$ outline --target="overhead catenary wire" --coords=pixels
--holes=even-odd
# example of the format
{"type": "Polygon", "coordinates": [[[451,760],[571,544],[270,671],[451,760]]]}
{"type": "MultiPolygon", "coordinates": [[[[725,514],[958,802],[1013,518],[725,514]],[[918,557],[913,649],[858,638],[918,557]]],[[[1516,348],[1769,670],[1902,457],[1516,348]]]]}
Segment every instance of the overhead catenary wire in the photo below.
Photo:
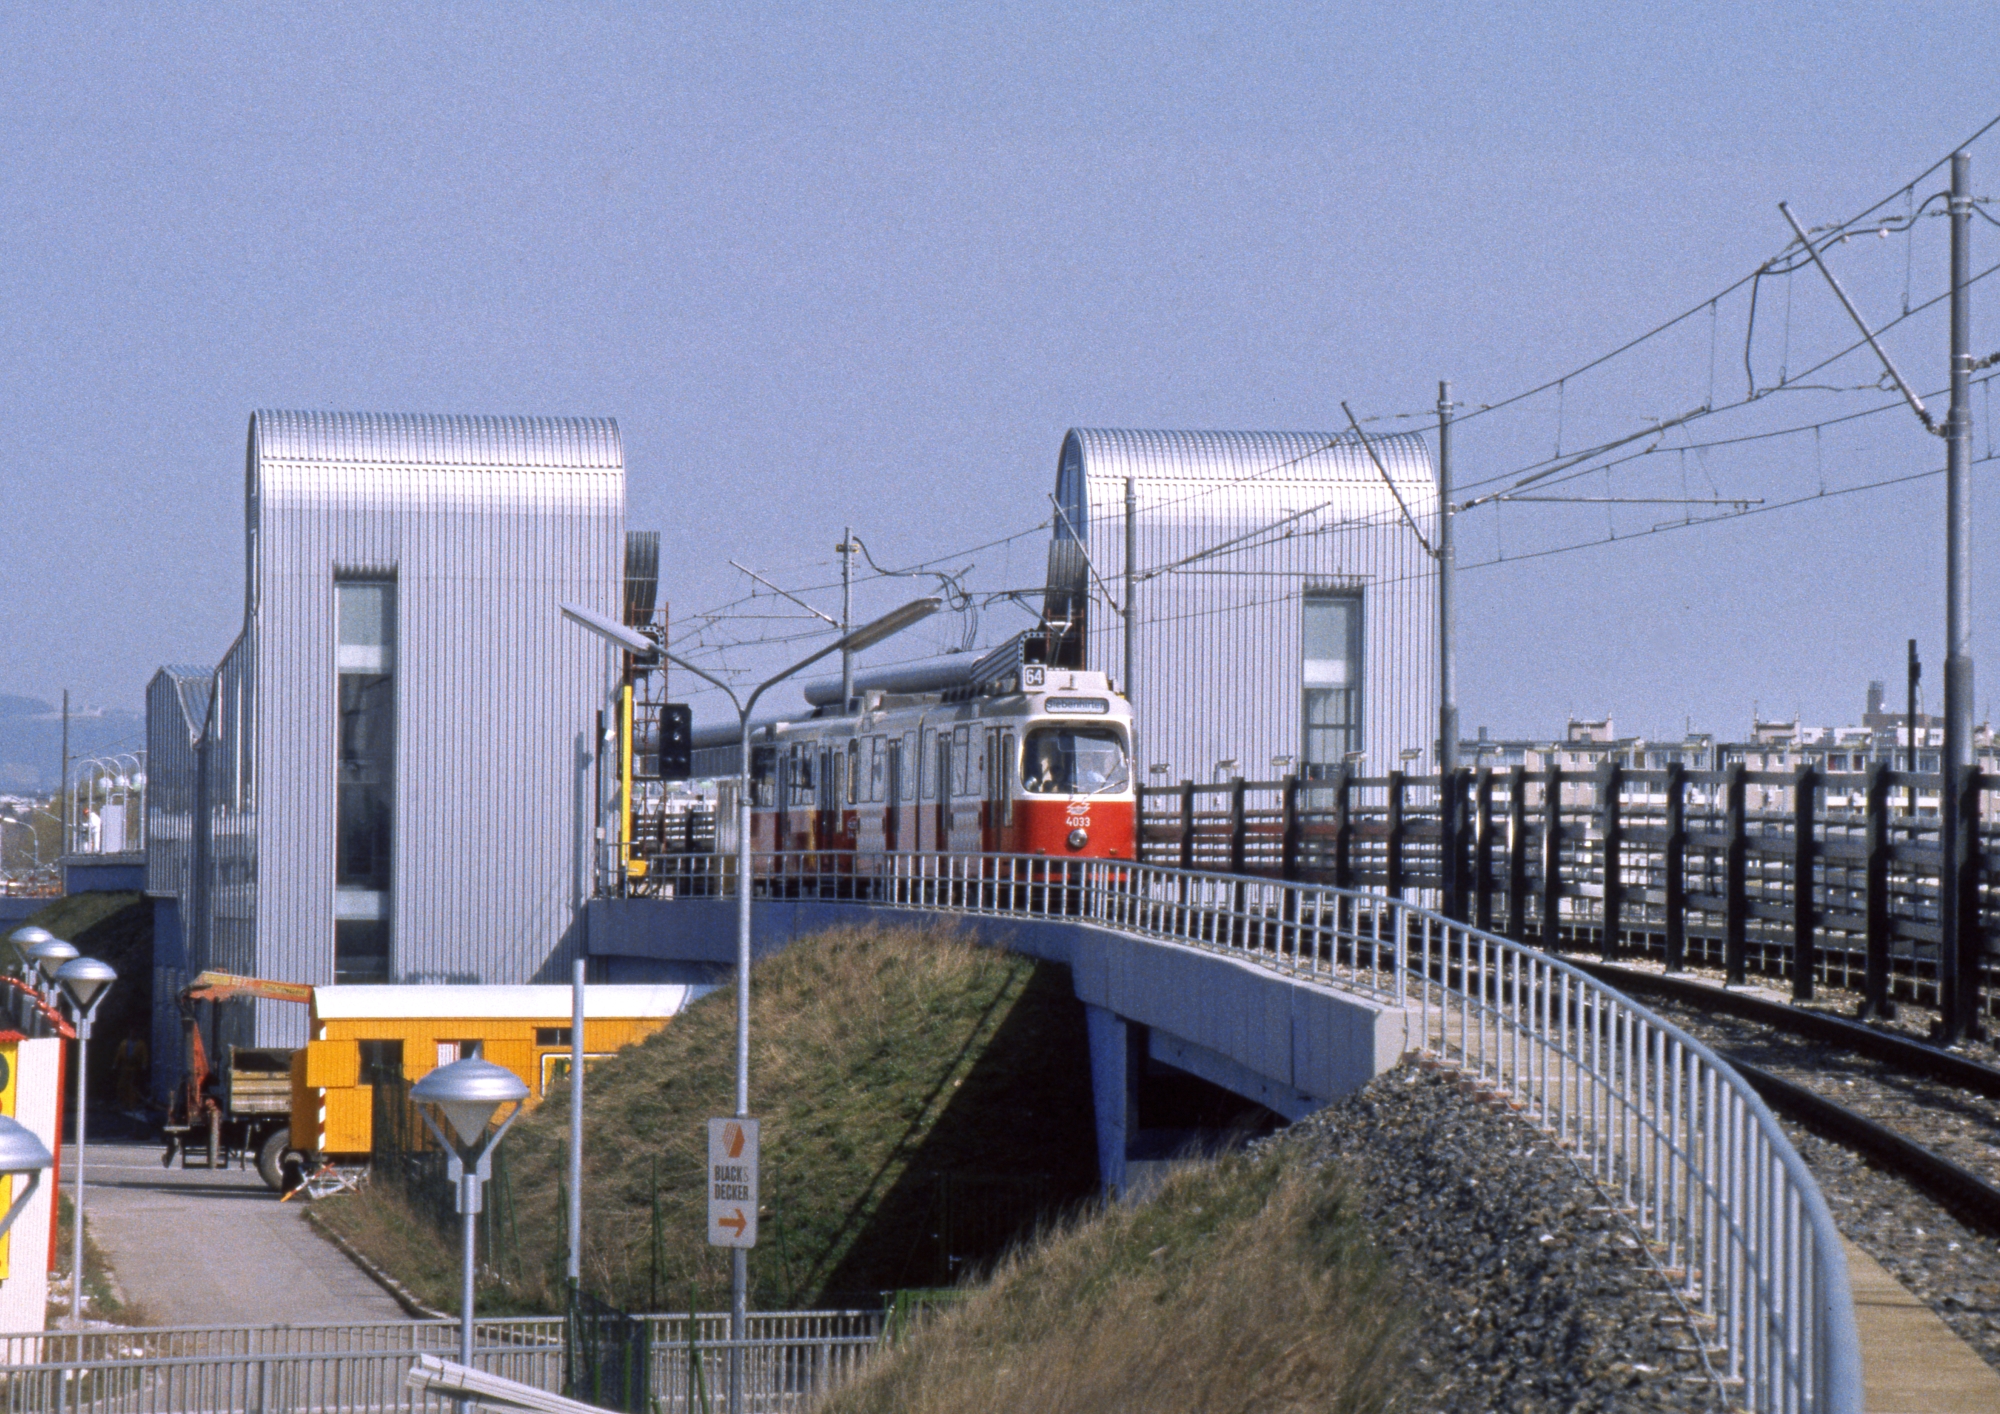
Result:
{"type": "MultiPolygon", "coordinates": [[[[1498,516],[1506,495],[1473,497],[1460,510],[1494,507],[1496,541],[1503,551],[1493,559],[1463,566],[1475,569],[1728,520],[1899,484],[1938,473],[1926,472],[1848,487],[1826,488],[1819,442],[1826,429],[1878,415],[1901,404],[1891,403],[1783,427],[1698,440],[1685,439],[1692,424],[1751,406],[1777,392],[1847,392],[1879,386],[1873,383],[1843,389],[1807,381],[1868,345],[1865,338],[1849,343],[1793,375],[1786,349],[1777,386],[1758,386],[1753,359],[1758,286],[1764,278],[1790,274],[1815,257],[1814,244],[1824,247],[1860,230],[1913,232],[1917,221],[1930,215],[1937,197],[1916,198],[1916,188],[1949,161],[1949,152],[1884,197],[1843,220],[1814,228],[1774,257],[1668,319],[1561,374],[1495,402],[1470,407],[1454,419],[1458,426],[1553,390],[1557,394],[1555,455],[1541,461],[1462,484],[1468,492],[1512,480],[1513,488],[1559,486],[1579,476],[1626,467],[1668,451],[1677,452],[1685,475],[1685,452],[1694,450],[1706,476],[1706,450],[1812,433],[1815,438],[1815,491],[1809,495],[1751,505],[1762,498],[1723,495],[1708,478],[1715,497],[1708,501],[1684,494],[1679,504],[1737,506],[1727,514],[1699,516],[1620,534],[1615,527],[1602,539],[1507,554],[1498,516]],[[1710,322],[1706,397],[1702,406],[1565,457],[1560,449],[1567,436],[1569,384],[1706,310],[1710,322]],[[1723,302],[1746,288],[1751,306],[1745,321],[1746,396],[1729,404],[1714,403],[1723,302]],[[1894,218],[1878,218],[1881,209],[1898,200],[1905,209],[1894,218]],[[1665,433],[1680,430],[1685,446],[1668,445],[1665,433]],[[1620,455],[1612,455],[1634,442],[1651,440],[1651,445],[1620,455]]],[[[981,590],[968,588],[963,579],[973,567],[934,569],[991,547],[1041,534],[1053,525],[1052,519],[973,548],[946,552],[898,570],[871,564],[870,580],[926,572],[953,586],[963,609],[1009,602],[1032,615],[1032,589],[981,590]]],[[[758,615],[743,611],[766,596],[755,592],[677,622],[687,627],[681,642],[693,641],[703,653],[722,654],[815,636],[812,630],[792,635],[728,636],[725,624],[797,621],[794,616],[758,615]]],[[[1150,568],[1146,574],[1201,573],[1192,562],[1225,558],[1281,535],[1332,533],[1361,526],[1362,520],[1339,525],[1266,527],[1178,563],[1150,568]]],[[[1296,456],[1147,508],[1151,512],[1275,474],[1350,441],[1346,433],[1324,439],[1296,456]]],[[[1949,291],[1913,305],[1909,298],[1912,240],[1906,238],[1903,311],[1874,332],[1883,334],[1949,298],[1949,291]]],[[[1614,494],[1607,480],[1607,494],[1591,502],[1635,504],[1665,502],[1670,498],[1614,494]]],[[[1959,150],[1983,138],[2000,123],[1997,115],[1952,150],[1959,150]]],[[[1353,436],[1372,458],[1374,447],[1350,411],[1353,436]]],[[[1113,596],[1092,567],[1096,590],[1109,602],[1113,596]]],[[[808,594],[833,588],[831,583],[782,592],[808,594]]],[[[1975,283],[2000,270],[1998,263],[1972,278],[1975,283]]],[[[1582,501],[1586,498],[1536,496],[1537,500],[1582,501]]],[[[1981,217],[1999,226],[1991,212],[1977,206],[1981,217]]],[[[1394,418],[1425,417],[1413,413],[1385,415],[1394,418]]],[[[1407,505],[1399,511],[1409,521],[1407,505]]]]}
{"type": "MultiPolygon", "coordinates": [[[[1769,261],[1674,315],[1605,352],[1540,383],[1495,402],[1476,405],[1453,419],[1456,424],[1466,423],[1551,390],[1605,364],[1695,316],[1711,302],[1724,299],[1769,272],[1769,261]]],[[[1888,195],[1840,222],[1816,230],[1852,233],[1883,207],[1925,181],[1949,162],[1952,152],[1963,150],[2000,125],[2000,115],[1996,115],[1912,178],[1896,186],[1888,195]]]]}

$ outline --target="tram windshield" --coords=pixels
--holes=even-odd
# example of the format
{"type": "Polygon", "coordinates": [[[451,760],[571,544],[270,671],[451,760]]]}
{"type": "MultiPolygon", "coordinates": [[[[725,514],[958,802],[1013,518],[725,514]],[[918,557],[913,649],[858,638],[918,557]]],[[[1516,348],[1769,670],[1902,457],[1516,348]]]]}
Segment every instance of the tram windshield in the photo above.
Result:
{"type": "Polygon", "coordinates": [[[1022,752],[1022,778],[1025,789],[1030,793],[1095,795],[1125,790],[1128,778],[1124,749],[1117,732],[1106,728],[1063,727],[1039,728],[1027,733],[1022,752]]]}

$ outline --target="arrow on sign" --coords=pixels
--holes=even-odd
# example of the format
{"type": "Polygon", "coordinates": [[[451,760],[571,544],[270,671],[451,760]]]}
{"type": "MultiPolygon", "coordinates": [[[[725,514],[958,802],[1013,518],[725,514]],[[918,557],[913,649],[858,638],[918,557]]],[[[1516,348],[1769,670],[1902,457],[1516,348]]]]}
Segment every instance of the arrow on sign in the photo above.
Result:
{"type": "Polygon", "coordinates": [[[734,1235],[740,1238],[748,1225],[741,1208],[733,1209],[730,1216],[717,1219],[717,1226],[726,1229],[733,1229],[734,1235]]]}

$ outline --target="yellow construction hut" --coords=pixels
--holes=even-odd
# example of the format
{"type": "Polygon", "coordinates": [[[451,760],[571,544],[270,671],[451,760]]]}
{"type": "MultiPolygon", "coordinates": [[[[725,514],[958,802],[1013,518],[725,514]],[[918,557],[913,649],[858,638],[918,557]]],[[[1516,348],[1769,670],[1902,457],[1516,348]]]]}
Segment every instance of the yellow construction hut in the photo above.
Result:
{"type": "MultiPolygon", "coordinates": [[[[292,1055],[291,1149],[343,1161],[370,1154],[376,1086],[391,1085],[402,1091],[436,1067],[466,1058],[480,1058],[510,1069],[529,1086],[531,1106],[567,1079],[571,1050],[572,989],[562,985],[332,985],[313,988],[309,1043],[292,1055]]],[[[585,988],[585,1064],[654,1034],[705,989],[680,985],[609,985],[585,988]]]]}

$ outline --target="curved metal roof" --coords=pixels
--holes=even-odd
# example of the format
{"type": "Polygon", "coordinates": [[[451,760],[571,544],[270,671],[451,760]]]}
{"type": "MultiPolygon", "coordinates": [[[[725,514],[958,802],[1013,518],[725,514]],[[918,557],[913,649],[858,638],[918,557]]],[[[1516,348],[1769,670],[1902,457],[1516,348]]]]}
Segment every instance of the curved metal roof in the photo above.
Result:
{"type": "Polygon", "coordinates": [[[350,413],[258,410],[250,420],[252,454],[264,461],[562,469],[623,469],[620,432],[613,418],[350,413]]]}
{"type": "Polygon", "coordinates": [[[205,726],[213,690],[214,668],[195,665],[170,665],[157,669],[154,680],[166,679],[173,689],[176,702],[184,719],[184,726],[190,742],[197,740],[205,726]]]}
{"type": "MultiPolygon", "coordinates": [[[[1078,443],[1088,474],[1096,476],[1278,483],[1303,481],[1321,483],[1331,480],[1380,480],[1373,460],[1354,433],[1189,431],[1075,428],[1068,435],[1078,443]]],[[[1397,433],[1369,436],[1369,442],[1394,480],[1433,481],[1429,450],[1419,434],[1397,433]]]]}

